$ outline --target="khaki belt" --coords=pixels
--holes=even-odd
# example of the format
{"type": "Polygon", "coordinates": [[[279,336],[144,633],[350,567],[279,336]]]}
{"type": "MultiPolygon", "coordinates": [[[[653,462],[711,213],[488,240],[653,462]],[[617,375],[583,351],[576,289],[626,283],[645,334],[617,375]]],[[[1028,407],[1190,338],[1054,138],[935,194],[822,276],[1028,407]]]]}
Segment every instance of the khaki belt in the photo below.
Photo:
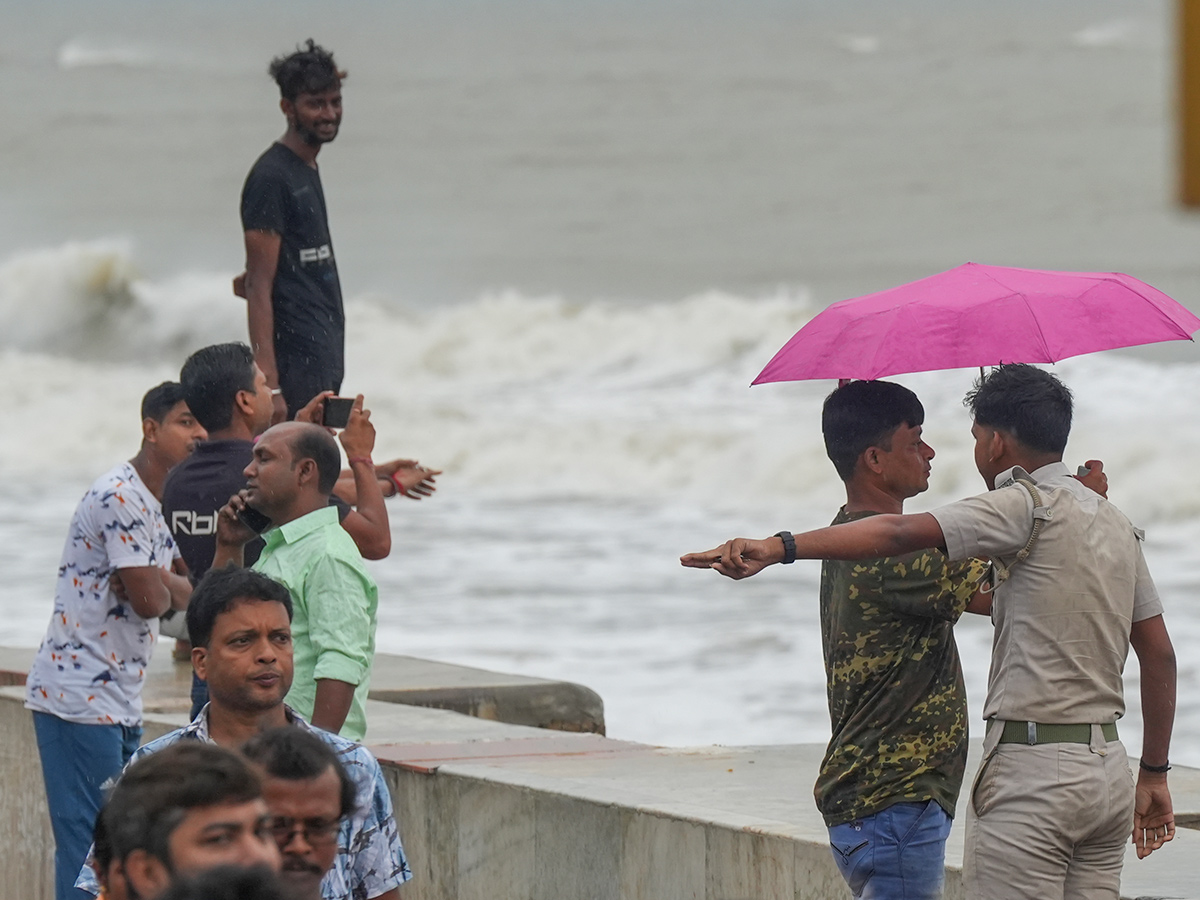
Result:
{"type": "MultiPolygon", "coordinates": [[[[1090,744],[1093,725],[1087,724],[1045,724],[1020,721],[1005,721],[1003,730],[998,743],[1018,743],[1032,745],[1055,743],[1069,743],[1090,744]]],[[[1100,726],[1105,740],[1110,742],[1118,740],[1116,723],[1106,723],[1100,726]]]]}

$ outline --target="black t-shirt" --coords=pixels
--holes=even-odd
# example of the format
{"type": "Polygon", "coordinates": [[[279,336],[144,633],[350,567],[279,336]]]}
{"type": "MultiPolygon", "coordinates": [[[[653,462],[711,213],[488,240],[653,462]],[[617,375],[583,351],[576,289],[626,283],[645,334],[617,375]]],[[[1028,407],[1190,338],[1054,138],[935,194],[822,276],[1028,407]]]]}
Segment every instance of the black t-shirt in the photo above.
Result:
{"type": "Polygon", "coordinates": [[[337,269],[329,231],[326,206],[319,174],[285,146],[276,142],[257,160],[247,176],[241,199],[241,217],[244,230],[272,231],[281,235],[281,248],[272,293],[276,354],[283,359],[319,359],[334,373],[335,382],[340,383],[344,366],[344,312],[337,269]]]}
{"type": "MultiPolygon", "coordinates": [[[[199,441],[191,455],[171,469],[164,485],[162,503],[164,517],[193,578],[199,579],[211,566],[215,551],[217,511],[226,504],[231,496],[246,486],[243,471],[252,459],[253,442],[239,440],[199,441]]],[[[245,563],[248,567],[258,558],[263,546],[262,538],[256,538],[245,546],[245,563]]]]}
{"type": "MultiPolygon", "coordinates": [[[[246,486],[244,470],[252,459],[254,443],[250,441],[236,440],[199,441],[190,456],[171,469],[164,485],[162,504],[164,517],[193,579],[198,580],[211,566],[215,552],[217,513],[228,501],[230,497],[246,486]]],[[[264,545],[262,538],[256,538],[245,545],[244,564],[250,567],[258,558],[264,545]]],[[[344,520],[351,508],[337,496],[331,498],[330,504],[339,507],[339,519],[344,520]]]]}

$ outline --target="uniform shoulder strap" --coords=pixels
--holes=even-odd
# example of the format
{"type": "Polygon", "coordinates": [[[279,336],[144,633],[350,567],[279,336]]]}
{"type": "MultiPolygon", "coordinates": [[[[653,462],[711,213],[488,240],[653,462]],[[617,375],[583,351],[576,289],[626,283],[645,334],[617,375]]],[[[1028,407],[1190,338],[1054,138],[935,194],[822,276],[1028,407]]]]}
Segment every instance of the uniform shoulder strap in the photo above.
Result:
{"type": "Polygon", "coordinates": [[[1011,575],[1012,567],[1028,558],[1034,547],[1039,537],[1043,522],[1052,518],[1052,511],[1044,505],[1039,491],[1032,481],[1024,478],[1020,478],[1015,481],[1029,492],[1033,503],[1031,534],[1026,544],[1017,554],[1013,562],[1006,566],[998,560],[993,560],[993,566],[995,574],[994,584],[998,585],[1007,580],[1011,575]]]}

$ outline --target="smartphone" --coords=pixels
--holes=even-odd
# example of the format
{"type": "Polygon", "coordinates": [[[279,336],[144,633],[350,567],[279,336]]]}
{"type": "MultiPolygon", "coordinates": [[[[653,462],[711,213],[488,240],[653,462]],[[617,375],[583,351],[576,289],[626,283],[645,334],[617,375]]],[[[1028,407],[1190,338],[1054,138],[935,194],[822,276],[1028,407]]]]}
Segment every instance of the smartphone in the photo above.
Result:
{"type": "Polygon", "coordinates": [[[238,517],[241,522],[257,534],[261,534],[272,526],[272,519],[250,506],[244,506],[238,513],[238,517]]]}
{"type": "Polygon", "coordinates": [[[322,424],[327,427],[336,428],[343,428],[347,426],[354,401],[354,398],[336,397],[329,397],[324,400],[322,424]]]}

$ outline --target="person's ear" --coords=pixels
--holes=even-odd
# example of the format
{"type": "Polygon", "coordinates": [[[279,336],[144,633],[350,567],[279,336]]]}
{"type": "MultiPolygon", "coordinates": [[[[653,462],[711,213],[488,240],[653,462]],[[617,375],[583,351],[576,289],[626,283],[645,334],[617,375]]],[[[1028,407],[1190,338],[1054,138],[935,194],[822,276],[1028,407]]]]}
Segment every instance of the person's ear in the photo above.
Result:
{"type": "Polygon", "coordinates": [[[144,898],[154,898],[165,892],[170,883],[170,873],[164,863],[144,849],[139,848],[134,850],[125,857],[121,865],[130,896],[144,898]]]}
{"type": "Polygon", "coordinates": [[[148,417],[142,420],[142,433],[144,441],[151,444],[156,443],[158,434],[160,429],[160,423],[151,417],[148,417]]]}
{"type": "Polygon", "coordinates": [[[1012,448],[1012,437],[998,429],[992,431],[992,435],[988,445],[989,456],[989,460],[994,461],[1000,460],[1005,458],[1012,448]]]}
{"type": "Polygon", "coordinates": [[[235,396],[235,406],[238,412],[243,416],[247,418],[253,418],[255,414],[255,402],[253,398],[256,396],[253,392],[245,390],[239,390],[235,396]]]}
{"type": "Polygon", "coordinates": [[[289,123],[294,120],[295,109],[294,104],[286,98],[281,97],[280,102],[280,108],[289,123]]]}
{"type": "Polygon", "coordinates": [[[861,459],[865,467],[874,474],[880,474],[882,470],[879,447],[869,447],[862,455],[861,459]]]}
{"type": "Polygon", "coordinates": [[[308,458],[301,461],[297,467],[297,483],[302,486],[307,486],[311,484],[315,484],[318,480],[319,475],[315,460],[308,458]]]}
{"type": "Polygon", "coordinates": [[[200,646],[193,646],[191,653],[191,657],[193,668],[197,676],[202,680],[207,681],[207,658],[208,652],[207,648],[200,646]]]}

